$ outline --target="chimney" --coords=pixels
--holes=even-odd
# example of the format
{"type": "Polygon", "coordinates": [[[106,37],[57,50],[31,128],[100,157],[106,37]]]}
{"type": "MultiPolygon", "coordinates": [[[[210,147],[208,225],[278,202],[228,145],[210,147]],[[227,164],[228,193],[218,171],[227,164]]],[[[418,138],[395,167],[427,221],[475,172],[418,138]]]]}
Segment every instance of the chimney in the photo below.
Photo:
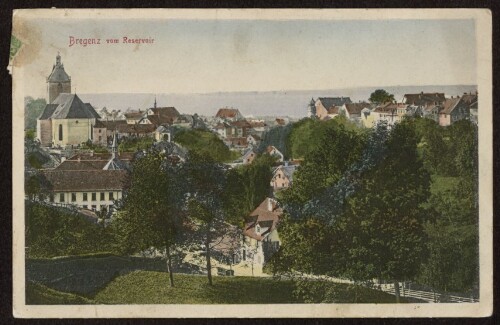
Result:
{"type": "Polygon", "coordinates": [[[268,211],[272,212],[273,210],[273,199],[271,198],[266,199],[268,200],[268,211]]]}

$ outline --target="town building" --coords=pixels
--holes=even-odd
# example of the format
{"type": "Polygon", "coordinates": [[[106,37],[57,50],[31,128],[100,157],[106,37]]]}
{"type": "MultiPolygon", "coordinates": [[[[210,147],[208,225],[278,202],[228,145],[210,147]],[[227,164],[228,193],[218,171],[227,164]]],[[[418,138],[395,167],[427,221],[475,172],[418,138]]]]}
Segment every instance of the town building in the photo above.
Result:
{"type": "Polygon", "coordinates": [[[63,147],[69,145],[79,145],[90,140],[92,142],[94,134],[93,129],[96,122],[100,117],[90,103],[84,103],[76,94],[62,93],[51,103],[46,105],[37,121],[37,137],[43,146],[58,146],[63,147]]]}
{"type": "Polygon", "coordinates": [[[274,146],[268,146],[266,149],[266,153],[277,158],[279,162],[283,162],[284,160],[284,155],[274,146]]]}
{"type": "Polygon", "coordinates": [[[277,167],[273,172],[273,176],[271,180],[270,184],[274,191],[286,189],[292,186],[293,180],[293,176],[299,165],[292,165],[285,161],[285,164],[277,167]]]}
{"type": "Polygon", "coordinates": [[[470,119],[470,107],[462,98],[458,97],[453,97],[445,100],[443,104],[442,108],[439,113],[439,126],[448,126],[460,120],[465,119],[470,119]]]}
{"type": "Polygon", "coordinates": [[[315,106],[316,116],[320,119],[325,119],[328,117],[332,118],[338,115],[339,107],[345,105],[343,104],[352,103],[351,99],[348,97],[319,97],[315,102],[315,106]]]}
{"type": "Polygon", "coordinates": [[[228,121],[235,121],[239,120],[244,119],[244,116],[242,115],[238,109],[233,108],[229,108],[225,107],[227,108],[222,108],[218,110],[215,116],[216,118],[219,122],[228,121]]]}
{"type": "Polygon", "coordinates": [[[115,135],[113,139],[111,158],[103,160],[101,155],[95,155],[95,157],[93,152],[84,159],[79,155],[64,161],[54,169],[46,170],[42,172],[48,183],[48,189],[50,193],[48,200],[51,204],[66,206],[74,206],[81,209],[112,212],[114,208],[114,201],[122,198],[128,175],[130,163],[121,160],[117,152],[117,140],[115,135]]]}
{"type": "Polygon", "coordinates": [[[244,154],[242,157],[242,161],[244,165],[250,164],[254,161],[257,156],[257,153],[252,149],[248,149],[244,154]]]}
{"type": "Polygon", "coordinates": [[[278,234],[277,227],[282,213],[282,209],[278,207],[277,202],[271,198],[266,198],[256,209],[252,211],[246,219],[243,231],[243,243],[241,256],[243,262],[251,263],[258,273],[262,272],[262,268],[279,249],[281,242],[278,234]]]}
{"type": "Polygon", "coordinates": [[[81,143],[93,140],[93,128],[96,122],[100,117],[91,104],[85,103],[75,94],[71,94],[71,79],[66,72],[62,63],[60,53],[56,57],[56,63],[47,79],[48,103],[37,120],[37,136],[42,146],[55,146],[80,145],[81,143]]]}

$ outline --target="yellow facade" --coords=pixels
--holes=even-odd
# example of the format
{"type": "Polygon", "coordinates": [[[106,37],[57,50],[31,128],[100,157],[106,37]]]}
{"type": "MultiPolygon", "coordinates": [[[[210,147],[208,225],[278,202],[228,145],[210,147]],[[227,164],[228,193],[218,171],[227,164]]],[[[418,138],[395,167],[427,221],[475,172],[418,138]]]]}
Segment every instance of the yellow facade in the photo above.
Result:
{"type": "Polygon", "coordinates": [[[95,123],[95,119],[52,119],[52,135],[53,145],[57,146],[76,145],[92,140],[93,136],[93,126],[95,123]]]}

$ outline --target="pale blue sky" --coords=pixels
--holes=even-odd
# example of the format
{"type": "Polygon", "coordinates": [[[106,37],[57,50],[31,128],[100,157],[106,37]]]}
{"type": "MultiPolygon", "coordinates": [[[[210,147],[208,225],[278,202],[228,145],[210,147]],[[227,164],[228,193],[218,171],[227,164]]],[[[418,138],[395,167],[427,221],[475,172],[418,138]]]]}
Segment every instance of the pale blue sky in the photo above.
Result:
{"type": "Polygon", "coordinates": [[[130,92],[135,93],[196,93],[230,91],[305,90],[371,86],[476,84],[476,40],[474,20],[395,20],[379,21],[297,20],[274,21],[226,20],[100,20],[78,20],[72,19],[39,19],[32,22],[40,33],[41,47],[35,60],[25,67],[27,95],[44,96],[46,91],[45,78],[49,73],[58,51],[78,93],[130,92]],[[128,44],[106,45],[104,39],[123,36],[136,37],[153,37],[156,43],[137,46],[128,44]],[[70,36],[85,38],[101,37],[101,46],[68,46],[70,36]]]}

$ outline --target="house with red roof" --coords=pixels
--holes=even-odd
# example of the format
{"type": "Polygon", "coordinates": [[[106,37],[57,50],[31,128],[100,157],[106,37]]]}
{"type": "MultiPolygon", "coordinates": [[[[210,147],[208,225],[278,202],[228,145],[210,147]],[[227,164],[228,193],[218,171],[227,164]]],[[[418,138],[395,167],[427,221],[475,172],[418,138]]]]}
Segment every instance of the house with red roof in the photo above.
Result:
{"type": "Polygon", "coordinates": [[[272,256],[272,255],[278,251],[281,244],[277,229],[282,211],[275,200],[271,198],[266,198],[256,209],[252,211],[246,219],[243,231],[242,261],[250,263],[261,272],[264,265],[272,256]]]}

